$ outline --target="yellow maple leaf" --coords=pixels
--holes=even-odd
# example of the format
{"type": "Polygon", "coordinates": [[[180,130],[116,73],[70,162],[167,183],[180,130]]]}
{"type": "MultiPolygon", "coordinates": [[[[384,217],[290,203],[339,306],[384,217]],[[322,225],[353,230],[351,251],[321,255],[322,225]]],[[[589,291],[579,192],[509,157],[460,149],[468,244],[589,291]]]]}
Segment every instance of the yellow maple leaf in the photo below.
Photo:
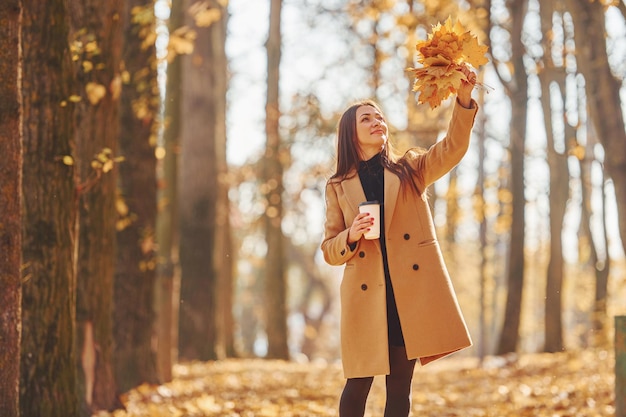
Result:
{"type": "Polygon", "coordinates": [[[485,55],[488,50],[487,46],[480,45],[476,37],[466,30],[458,20],[454,24],[450,16],[443,24],[437,23],[429,34],[426,40],[417,42],[416,47],[418,54],[417,60],[423,66],[419,68],[411,68],[407,70],[413,71],[416,79],[413,87],[413,91],[419,92],[418,103],[429,103],[432,108],[436,107],[444,100],[457,92],[461,85],[462,81],[468,81],[461,69],[472,66],[476,68],[487,63],[488,59],[485,55]]]}
{"type": "Polygon", "coordinates": [[[462,49],[463,53],[463,61],[469,64],[475,68],[477,68],[487,63],[488,60],[485,54],[487,53],[488,47],[484,45],[480,45],[476,37],[469,35],[468,31],[468,36],[464,37],[462,49]]]}

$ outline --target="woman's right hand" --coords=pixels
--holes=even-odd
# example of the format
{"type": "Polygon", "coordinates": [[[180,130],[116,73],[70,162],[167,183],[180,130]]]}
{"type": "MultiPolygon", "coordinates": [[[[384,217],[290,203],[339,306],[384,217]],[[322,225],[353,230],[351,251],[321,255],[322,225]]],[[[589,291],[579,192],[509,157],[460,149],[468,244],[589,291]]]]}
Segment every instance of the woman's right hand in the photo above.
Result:
{"type": "Polygon", "coordinates": [[[352,244],[360,240],[364,233],[366,233],[373,224],[375,219],[368,213],[359,213],[355,218],[350,228],[348,238],[348,244],[352,244]]]}
{"type": "Polygon", "coordinates": [[[460,71],[464,74],[468,81],[461,80],[461,86],[458,91],[457,95],[459,102],[462,106],[466,108],[470,108],[471,104],[471,97],[472,91],[476,84],[476,74],[467,67],[463,66],[459,71],[460,71]]]}

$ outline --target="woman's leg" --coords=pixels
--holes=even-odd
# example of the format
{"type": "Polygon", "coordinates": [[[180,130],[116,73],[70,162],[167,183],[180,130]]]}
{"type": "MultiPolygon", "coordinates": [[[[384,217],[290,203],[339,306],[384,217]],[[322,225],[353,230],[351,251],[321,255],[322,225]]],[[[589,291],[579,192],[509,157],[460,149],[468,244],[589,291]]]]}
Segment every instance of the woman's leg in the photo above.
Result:
{"type": "Polygon", "coordinates": [[[363,417],[365,411],[366,401],[373,381],[373,377],[366,377],[364,378],[353,378],[347,379],[344,389],[341,396],[339,408],[339,417],[363,417]]]}
{"type": "Polygon", "coordinates": [[[384,417],[406,417],[409,415],[411,403],[411,385],[416,359],[408,360],[405,347],[401,346],[390,346],[390,373],[386,378],[386,404],[384,417]]]}

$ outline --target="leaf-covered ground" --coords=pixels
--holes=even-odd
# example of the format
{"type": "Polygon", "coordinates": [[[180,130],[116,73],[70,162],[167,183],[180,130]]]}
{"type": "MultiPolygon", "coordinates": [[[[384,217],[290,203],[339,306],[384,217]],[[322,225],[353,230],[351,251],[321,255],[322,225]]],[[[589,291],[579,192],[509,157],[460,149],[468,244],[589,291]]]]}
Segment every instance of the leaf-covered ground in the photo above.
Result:
{"type": "MultiPolygon", "coordinates": [[[[614,358],[611,352],[595,350],[554,354],[537,354],[488,359],[479,367],[476,359],[454,358],[443,360],[416,370],[413,385],[412,416],[437,417],[531,417],[579,416],[590,417],[614,415],[614,358]]],[[[175,379],[170,383],[158,386],[141,386],[125,395],[123,400],[127,408],[110,413],[99,413],[98,417],[136,417],[256,416],[337,416],[337,403],[344,382],[339,365],[303,364],[280,361],[248,360],[227,360],[217,362],[182,364],[175,367],[175,379]]],[[[384,377],[377,377],[369,397],[366,416],[382,416],[385,398],[384,377]]]]}

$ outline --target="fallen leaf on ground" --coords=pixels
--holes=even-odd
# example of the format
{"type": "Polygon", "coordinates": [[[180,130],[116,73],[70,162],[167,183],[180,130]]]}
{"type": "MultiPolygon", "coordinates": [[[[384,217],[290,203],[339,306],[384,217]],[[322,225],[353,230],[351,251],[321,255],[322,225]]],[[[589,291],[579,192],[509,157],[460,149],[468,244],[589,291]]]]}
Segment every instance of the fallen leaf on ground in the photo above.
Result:
{"type": "MultiPolygon", "coordinates": [[[[412,415],[423,417],[529,417],[579,416],[597,417],[614,415],[614,355],[602,349],[552,354],[511,355],[504,357],[489,357],[481,365],[476,358],[452,357],[415,370],[412,389],[412,415]]],[[[123,395],[123,401],[127,409],[110,413],[100,412],[96,417],[159,417],[163,416],[282,417],[338,416],[337,405],[344,382],[339,364],[296,363],[283,361],[255,359],[231,359],[214,362],[198,362],[175,365],[173,382],[157,386],[143,385],[123,395]]],[[[366,416],[370,417],[383,415],[385,399],[384,377],[376,377],[368,400],[366,416]]]]}

